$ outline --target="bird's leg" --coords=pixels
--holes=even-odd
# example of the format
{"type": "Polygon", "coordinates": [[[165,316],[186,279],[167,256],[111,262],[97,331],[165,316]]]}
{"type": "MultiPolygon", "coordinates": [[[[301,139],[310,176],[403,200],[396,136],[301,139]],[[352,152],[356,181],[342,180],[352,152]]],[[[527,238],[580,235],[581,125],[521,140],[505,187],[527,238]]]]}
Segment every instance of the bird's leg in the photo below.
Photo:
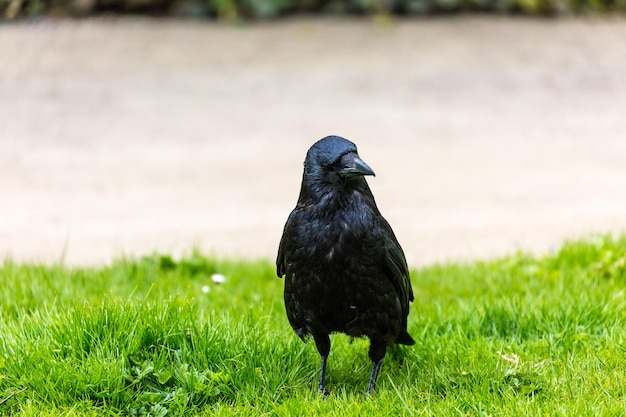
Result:
{"type": "Polygon", "coordinates": [[[372,369],[368,385],[366,392],[366,398],[375,390],[377,378],[385,356],[387,347],[385,341],[371,341],[370,343],[369,356],[372,361],[372,369]]]}
{"type": "Polygon", "coordinates": [[[319,386],[319,390],[322,395],[326,396],[330,395],[325,385],[325,376],[326,372],[327,356],[322,356],[321,359],[321,368],[319,386]]]}
{"type": "Polygon", "coordinates": [[[330,395],[325,386],[325,380],[327,360],[330,350],[330,339],[327,333],[320,335],[314,335],[314,339],[316,344],[317,349],[321,357],[321,368],[319,386],[319,390],[322,395],[326,396],[330,395]]]}
{"type": "Polygon", "coordinates": [[[383,359],[381,359],[377,362],[372,362],[372,369],[368,385],[366,392],[366,397],[367,397],[374,391],[376,387],[376,383],[379,372],[383,362],[383,359]]]}

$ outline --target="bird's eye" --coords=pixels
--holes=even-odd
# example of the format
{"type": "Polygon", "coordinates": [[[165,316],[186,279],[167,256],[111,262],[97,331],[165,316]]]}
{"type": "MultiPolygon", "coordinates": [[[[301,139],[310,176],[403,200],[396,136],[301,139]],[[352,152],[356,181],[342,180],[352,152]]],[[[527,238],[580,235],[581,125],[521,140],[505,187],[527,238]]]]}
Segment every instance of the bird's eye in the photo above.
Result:
{"type": "Polygon", "coordinates": [[[324,170],[331,171],[333,170],[334,164],[326,162],[322,162],[321,165],[324,170]]]}
{"type": "Polygon", "coordinates": [[[326,164],[325,169],[330,172],[336,172],[340,170],[342,165],[336,162],[331,164],[326,164]]]}

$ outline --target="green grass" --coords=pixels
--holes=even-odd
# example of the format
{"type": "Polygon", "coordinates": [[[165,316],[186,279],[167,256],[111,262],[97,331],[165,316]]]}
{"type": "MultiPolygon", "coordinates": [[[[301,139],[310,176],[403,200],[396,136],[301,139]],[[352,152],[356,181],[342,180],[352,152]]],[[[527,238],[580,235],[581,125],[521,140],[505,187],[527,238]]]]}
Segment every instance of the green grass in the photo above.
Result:
{"type": "Polygon", "coordinates": [[[415,346],[392,349],[388,353],[374,397],[363,398],[370,369],[366,340],[350,341],[342,335],[333,336],[327,381],[332,396],[325,400],[316,393],[319,359],[313,343],[302,344],[288,326],[282,302],[282,284],[269,261],[216,260],[194,253],[177,262],[166,255],[116,261],[109,267],[84,269],[3,262],[0,274],[0,415],[31,416],[149,416],[346,415],[381,416],[401,415],[440,416],[617,416],[626,414],[626,238],[594,237],[582,242],[565,243],[559,251],[542,257],[519,254],[488,262],[438,265],[411,272],[416,298],[409,320],[409,331],[417,341],[415,346]],[[216,284],[210,279],[215,272],[226,275],[226,283],[216,284]]]}

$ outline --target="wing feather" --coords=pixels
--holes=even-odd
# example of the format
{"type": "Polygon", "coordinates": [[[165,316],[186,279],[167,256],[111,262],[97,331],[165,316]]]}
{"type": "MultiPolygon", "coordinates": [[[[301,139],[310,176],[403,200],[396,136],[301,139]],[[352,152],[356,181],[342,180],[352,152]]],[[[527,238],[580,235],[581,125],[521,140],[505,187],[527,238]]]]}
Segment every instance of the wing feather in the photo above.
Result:
{"type": "Polygon", "coordinates": [[[414,296],[410,280],[410,275],[406,259],[403,251],[388,222],[381,216],[381,219],[385,251],[385,257],[386,265],[390,273],[389,276],[400,298],[402,306],[404,311],[408,311],[409,303],[414,300],[414,296]]]}
{"type": "Polygon", "coordinates": [[[285,256],[288,250],[289,241],[291,240],[291,236],[293,232],[295,214],[297,209],[294,209],[290,214],[286,222],[284,227],[282,236],[279,245],[277,257],[276,262],[276,271],[279,278],[282,278],[286,273],[286,261],[285,256]]]}

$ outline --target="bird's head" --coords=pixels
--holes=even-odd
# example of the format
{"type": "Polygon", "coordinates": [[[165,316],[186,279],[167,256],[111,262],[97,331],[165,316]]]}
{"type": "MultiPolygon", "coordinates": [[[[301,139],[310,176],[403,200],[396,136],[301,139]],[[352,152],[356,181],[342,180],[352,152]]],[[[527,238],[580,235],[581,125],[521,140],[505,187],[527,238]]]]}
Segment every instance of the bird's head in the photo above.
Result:
{"type": "Polygon", "coordinates": [[[303,187],[308,186],[325,188],[329,187],[354,188],[360,185],[366,186],[363,176],[370,175],[375,176],[374,171],[363,161],[358,156],[356,145],[347,139],[337,136],[328,136],[314,143],[308,151],[304,164],[303,187]]]}

